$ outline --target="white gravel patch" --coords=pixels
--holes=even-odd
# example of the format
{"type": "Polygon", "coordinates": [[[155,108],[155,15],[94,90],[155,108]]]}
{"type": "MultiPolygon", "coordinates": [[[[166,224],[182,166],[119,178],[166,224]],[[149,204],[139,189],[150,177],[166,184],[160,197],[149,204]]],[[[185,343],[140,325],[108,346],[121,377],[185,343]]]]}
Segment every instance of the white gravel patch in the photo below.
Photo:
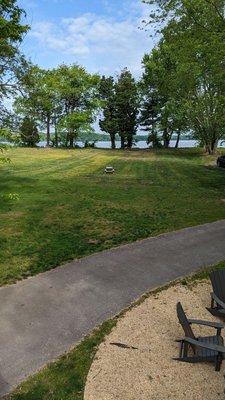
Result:
{"type": "MultiPolygon", "coordinates": [[[[179,284],[155,295],[151,295],[141,304],[132,308],[119,320],[116,326],[99,347],[89,372],[87,379],[84,396],[84,400],[164,400],[168,399],[207,400],[225,399],[224,391],[225,385],[224,375],[225,371],[225,361],[223,362],[220,373],[215,371],[213,363],[202,363],[192,364],[174,361],[172,357],[177,357],[179,353],[179,343],[174,341],[184,336],[176,315],[176,303],[180,301],[189,318],[196,319],[216,320],[205,308],[210,305],[210,297],[211,285],[207,280],[189,287],[179,284]],[[110,344],[114,342],[124,344],[131,348],[125,348],[110,344]],[[132,350],[131,346],[137,348],[132,350]]],[[[204,327],[198,327],[194,324],[193,329],[196,336],[214,334],[215,329],[204,327]]]]}

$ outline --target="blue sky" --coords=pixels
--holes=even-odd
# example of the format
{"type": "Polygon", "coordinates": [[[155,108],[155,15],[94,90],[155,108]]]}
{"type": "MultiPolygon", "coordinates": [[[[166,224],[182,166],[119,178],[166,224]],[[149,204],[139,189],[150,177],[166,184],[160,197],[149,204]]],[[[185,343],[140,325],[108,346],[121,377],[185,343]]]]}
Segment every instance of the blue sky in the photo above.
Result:
{"type": "Polygon", "coordinates": [[[56,67],[60,64],[65,63],[69,64],[76,63],[85,67],[88,72],[109,75],[115,75],[123,68],[127,66],[136,77],[141,76],[141,61],[145,53],[149,53],[153,46],[152,40],[149,36],[149,32],[139,29],[144,25],[140,22],[146,18],[150,11],[149,6],[144,4],[139,0],[33,0],[18,0],[18,5],[24,8],[27,14],[27,23],[31,24],[31,29],[24,39],[21,49],[35,64],[47,69],[56,67]]]}

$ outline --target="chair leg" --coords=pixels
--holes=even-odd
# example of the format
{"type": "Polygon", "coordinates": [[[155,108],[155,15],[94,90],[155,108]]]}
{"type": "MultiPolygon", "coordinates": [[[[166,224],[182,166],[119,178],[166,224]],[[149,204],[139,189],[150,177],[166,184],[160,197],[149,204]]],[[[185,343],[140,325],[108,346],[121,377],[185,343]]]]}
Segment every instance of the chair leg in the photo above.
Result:
{"type": "Polygon", "coordinates": [[[188,343],[184,342],[183,351],[183,356],[186,357],[187,357],[188,351],[188,343]]]}
{"type": "Polygon", "coordinates": [[[182,339],[180,342],[180,347],[179,358],[182,358],[183,351],[183,347],[184,343],[182,339]]]}
{"type": "Polygon", "coordinates": [[[219,353],[216,359],[215,371],[220,371],[221,366],[222,362],[223,359],[221,354],[219,353]]]}

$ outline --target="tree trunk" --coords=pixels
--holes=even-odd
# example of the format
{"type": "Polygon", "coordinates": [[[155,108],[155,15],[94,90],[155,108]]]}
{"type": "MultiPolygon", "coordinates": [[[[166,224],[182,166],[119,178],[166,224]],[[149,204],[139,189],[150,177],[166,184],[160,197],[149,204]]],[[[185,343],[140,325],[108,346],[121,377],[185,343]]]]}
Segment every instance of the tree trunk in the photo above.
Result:
{"type": "Polygon", "coordinates": [[[164,148],[168,148],[169,146],[169,141],[168,128],[164,128],[163,131],[163,138],[164,148]]]}
{"type": "Polygon", "coordinates": [[[181,132],[179,128],[177,135],[177,140],[176,141],[175,148],[178,148],[179,141],[180,139],[180,134],[181,132]]]}
{"type": "Polygon", "coordinates": [[[124,135],[121,135],[121,149],[125,149],[125,140],[124,135]]]}
{"type": "Polygon", "coordinates": [[[115,141],[115,134],[111,133],[110,133],[111,144],[111,148],[114,149],[116,148],[115,141]]]}
{"type": "Polygon", "coordinates": [[[69,141],[69,147],[72,148],[73,148],[74,139],[72,134],[71,136],[70,134],[69,141]]]}
{"type": "Polygon", "coordinates": [[[128,149],[131,149],[132,147],[132,135],[130,134],[128,134],[127,141],[127,145],[128,149]]]}
{"type": "MultiPolygon", "coordinates": [[[[207,136],[211,138],[207,140],[206,146],[206,150],[208,153],[209,154],[215,154],[217,153],[218,139],[216,137],[216,132],[212,132],[214,133],[211,135],[209,135],[207,136]]],[[[206,134],[205,137],[207,137],[206,134]]]]}
{"type": "Polygon", "coordinates": [[[216,154],[217,153],[218,139],[216,139],[214,138],[211,142],[211,146],[212,154],[216,154]]]}
{"type": "Polygon", "coordinates": [[[58,148],[58,135],[57,126],[55,123],[55,147],[58,148]]]}
{"type": "Polygon", "coordinates": [[[206,146],[208,154],[210,154],[215,155],[217,152],[218,141],[212,141],[210,145],[206,146]]]}
{"type": "Polygon", "coordinates": [[[50,114],[47,114],[47,122],[46,120],[47,128],[47,139],[46,137],[47,141],[47,145],[49,148],[50,144],[50,114]]]}

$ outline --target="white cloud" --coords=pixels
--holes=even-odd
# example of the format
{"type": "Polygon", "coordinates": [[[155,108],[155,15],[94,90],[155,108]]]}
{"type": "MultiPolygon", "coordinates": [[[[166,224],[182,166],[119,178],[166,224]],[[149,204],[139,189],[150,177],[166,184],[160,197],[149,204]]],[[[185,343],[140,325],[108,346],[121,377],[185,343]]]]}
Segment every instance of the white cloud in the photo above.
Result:
{"type": "MultiPolygon", "coordinates": [[[[146,6],[139,2],[129,2],[129,15],[125,17],[118,19],[98,15],[91,13],[87,13],[75,18],[62,18],[59,23],[42,22],[34,24],[29,35],[32,39],[36,41],[39,48],[45,56],[54,54],[54,58],[57,54],[61,62],[77,62],[87,68],[90,72],[113,73],[126,66],[136,75],[140,75],[141,71],[141,61],[145,52],[149,52],[152,46],[152,42],[147,33],[139,29],[141,22],[146,11],[146,6]]],[[[127,10],[125,1],[121,7],[121,13],[127,10]]],[[[108,2],[104,0],[106,7],[108,2]]]]}

